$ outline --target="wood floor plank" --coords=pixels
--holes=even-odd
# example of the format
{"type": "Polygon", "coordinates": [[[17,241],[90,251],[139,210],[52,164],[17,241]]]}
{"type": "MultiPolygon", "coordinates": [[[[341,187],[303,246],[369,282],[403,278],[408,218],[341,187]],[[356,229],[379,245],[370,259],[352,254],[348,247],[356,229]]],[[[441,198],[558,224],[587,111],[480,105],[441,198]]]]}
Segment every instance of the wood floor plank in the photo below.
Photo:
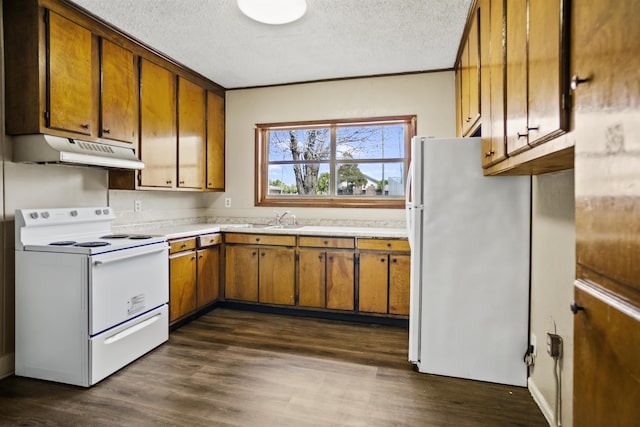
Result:
{"type": "Polygon", "coordinates": [[[13,376],[0,381],[0,425],[183,426],[442,426],[547,426],[545,420],[526,389],[416,373],[407,361],[407,330],[395,327],[361,324],[224,309],[217,309],[174,331],[168,342],[95,386],[88,389],[13,376]]]}

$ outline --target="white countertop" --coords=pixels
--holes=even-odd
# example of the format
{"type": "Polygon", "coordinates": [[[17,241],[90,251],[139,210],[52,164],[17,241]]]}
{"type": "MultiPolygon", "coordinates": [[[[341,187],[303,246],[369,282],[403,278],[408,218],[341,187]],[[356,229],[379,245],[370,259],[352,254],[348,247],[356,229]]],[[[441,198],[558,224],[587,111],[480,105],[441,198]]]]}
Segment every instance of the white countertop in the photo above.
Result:
{"type": "Polygon", "coordinates": [[[387,228],[324,226],[301,226],[297,228],[270,228],[262,226],[253,226],[249,224],[220,224],[200,223],[198,224],[188,224],[146,229],[144,230],[145,234],[162,235],[169,239],[174,239],[204,234],[220,232],[230,232],[260,234],[276,234],[299,235],[322,236],[341,236],[375,238],[407,238],[407,231],[403,228],[387,228]]]}

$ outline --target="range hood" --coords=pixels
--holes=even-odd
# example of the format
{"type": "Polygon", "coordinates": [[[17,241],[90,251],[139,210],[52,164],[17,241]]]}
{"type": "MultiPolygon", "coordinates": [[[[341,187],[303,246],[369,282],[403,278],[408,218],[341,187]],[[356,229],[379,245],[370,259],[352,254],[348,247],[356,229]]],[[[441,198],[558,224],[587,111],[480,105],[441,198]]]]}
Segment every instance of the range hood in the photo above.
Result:
{"type": "Polygon", "coordinates": [[[14,162],[29,163],[48,163],[84,166],[92,166],[113,169],[142,170],[145,165],[137,158],[134,148],[125,143],[105,142],[106,141],[93,142],[42,134],[27,135],[13,136],[13,153],[14,162]]]}

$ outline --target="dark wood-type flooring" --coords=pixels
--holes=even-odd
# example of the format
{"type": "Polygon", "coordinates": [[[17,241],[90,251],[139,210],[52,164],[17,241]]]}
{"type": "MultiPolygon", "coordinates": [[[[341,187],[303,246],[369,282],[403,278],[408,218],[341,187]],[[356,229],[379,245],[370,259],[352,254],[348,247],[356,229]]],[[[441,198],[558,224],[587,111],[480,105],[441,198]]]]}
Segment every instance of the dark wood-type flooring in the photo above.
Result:
{"type": "Polygon", "coordinates": [[[402,328],[361,324],[223,309],[216,309],[172,333],[168,342],[90,389],[12,376],[0,381],[0,425],[129,426],[437,426],[548,426],[526,389],[416,373],[407,361],[407,330],[402,328]]]}

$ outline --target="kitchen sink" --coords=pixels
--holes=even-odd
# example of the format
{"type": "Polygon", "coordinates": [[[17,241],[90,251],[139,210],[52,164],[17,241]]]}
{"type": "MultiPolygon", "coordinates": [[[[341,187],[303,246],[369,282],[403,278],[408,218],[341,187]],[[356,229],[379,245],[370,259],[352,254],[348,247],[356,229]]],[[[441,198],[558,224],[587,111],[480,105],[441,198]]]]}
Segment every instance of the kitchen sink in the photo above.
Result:
{"type": "Polygon", "coordinates": [[[299,229],[303,227],[303,225],[294,225],[286,224],[280,225],[258,224],[248,224],[247,228],[262,229],[299,229]]]}

